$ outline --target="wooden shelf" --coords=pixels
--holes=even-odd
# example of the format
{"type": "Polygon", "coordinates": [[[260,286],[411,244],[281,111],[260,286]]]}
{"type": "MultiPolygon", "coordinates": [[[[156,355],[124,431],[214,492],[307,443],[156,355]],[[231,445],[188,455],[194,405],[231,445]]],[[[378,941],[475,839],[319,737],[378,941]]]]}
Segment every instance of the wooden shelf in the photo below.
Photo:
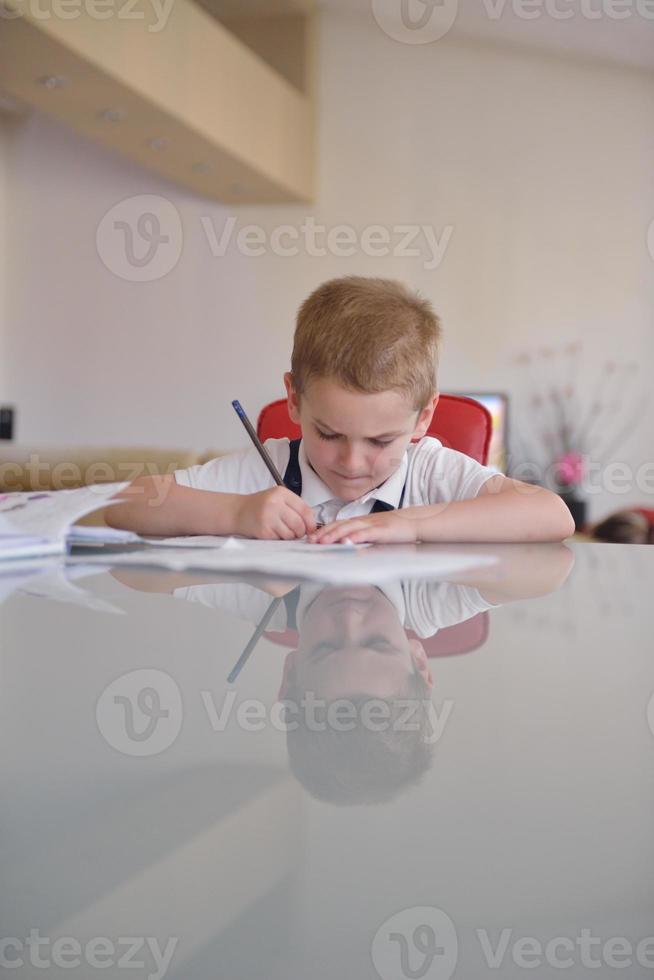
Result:
{"type": "Polygon", "coordinates": [[[62,121],[88,137],[205,196],[231,203],[270,203],[311,201],[313,193],[314,98],[312,86],[314,15],[307,7],[269,15],[257,22],[256,5],[246,4],[247,17],[237,19],[232,30],[192,0],[173,0],[166,23],[149,0],[129,5],[130,19],[115,16],[121,5],[112,6],[112,18],[103,21],[89,14],[94,6],[81,2],[72,8],[79,15],[70,21],[54,15],[46,0],[40,0],[39,20],[21,0],[0,0],[7,10],[21,14],[11,19],[0,18],[0,90],[62,121]]]}

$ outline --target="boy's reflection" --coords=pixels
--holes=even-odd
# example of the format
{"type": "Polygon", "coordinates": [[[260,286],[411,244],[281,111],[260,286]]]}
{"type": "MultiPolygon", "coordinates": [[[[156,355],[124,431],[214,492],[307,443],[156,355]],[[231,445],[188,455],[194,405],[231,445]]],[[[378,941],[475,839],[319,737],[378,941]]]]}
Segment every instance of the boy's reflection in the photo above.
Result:
{"type": "Polygon", "coordinates": [[[418,639],[408,637],[396,604],[377,587],[320,588],[312,587],[299,599],[297,647],[286,655],[279,699],[287,705],[287,743],[290,767],[297,779],[316,798],[338,804],[380,803],[394,798],[403,788],[417,782],[430,766],[438,721],[431,699],[433,681],[425,649],[418,639]],[[330,707],[339,707],[346,717],[330,716],[330,707]],[[376,722],[370,719],[373,704],[377,713],[376,722]]]}
{"type": "Polygon", "coordinates": [[[358,586],[317,590],[305,607],[297,647],[286,658],[280,697],[285,697],[289,684],[319,691],[327,700],[365,691],[369,696],[382,698],[392,696],[405,685],[408,675],[419,673],[429,689],[433,684],[424,648],[417,639],[409,639],[398,614],[398,610],[385,593],[378,588],[358,586]]]}
{"type": "Polygon", "coordinates": [[[116,567],[111,574],[125,585],[149,592],[166,592],[259,622],[270,608],[270,596],[283,597],[267,627],[293,646],[285,658],[279,697],[286,707],[289,761],[294,774],[314,797],[339,804],[378,803],[392,799],[404,788],[419,781],[429,766],[441,722],[431,699],[433,681],[424,639],[506,601],[546,594],[559,587],[568,576],[574,560],[569,548],[559,545],[512,545],[492,548],[500,562],[454,582],[411,581],[382,586],[331,587],[312,583],[297,584],[258,579],[247,583],[220,579],[116,567]]]}

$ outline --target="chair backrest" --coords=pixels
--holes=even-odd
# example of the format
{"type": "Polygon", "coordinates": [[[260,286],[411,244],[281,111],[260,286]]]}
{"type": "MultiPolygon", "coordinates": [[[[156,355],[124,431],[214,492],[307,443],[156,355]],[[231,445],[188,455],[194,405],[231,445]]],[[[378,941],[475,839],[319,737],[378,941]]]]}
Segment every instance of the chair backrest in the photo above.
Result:
{"type": "MultiPolygon", "coordinates": [[[[487,463],[492,430],[492,419],[488,410],[478,402],[470,398],[453,395],[441,395],[431,424],[427,434],[439,439],[445,446],[466,454],[484,465],[487,463]]],[[[270,438],[300,438],[300,428],[289,418],[286,399],[280,399],[264,407],[259,415],[257,423],[257,434],[262,442],[270,438]]]]}

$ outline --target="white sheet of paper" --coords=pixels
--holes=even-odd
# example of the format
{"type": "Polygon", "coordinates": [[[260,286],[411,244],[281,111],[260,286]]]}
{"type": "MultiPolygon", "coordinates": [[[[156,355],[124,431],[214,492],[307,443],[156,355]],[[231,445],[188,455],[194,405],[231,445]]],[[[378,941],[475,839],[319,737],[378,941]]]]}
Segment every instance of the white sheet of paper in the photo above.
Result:
{"type": "MultiPolygon", "coordinates": [[[[305,578],[333,584],[380,584],[386,581],[413,578],[444,578],[472,568],[484,567],[496,563],[495,556],[462,553],[409,550],[400,545],[379,552],[375,547],[364,549],[339,547],[338,553],[328,546],[317,545],[309,549],[305,546],[289,549],[286,542],[264,542],[264,549],[252,546],[236,549],[145,549],[111,556],[111,565],[148,565],[176,570],[211,571],[222,573],[257,572],[287,578],[305,578]]],[[[106,556],[90,556],[82,559],[87,563],[96,561],[106,563],[106,556]]]]}
{"type": "Polygon", "coordinates": [[[41,560],[32,558],[24,560],[19,559],[0,566],[0,604],[6,600],[12,593],[28,582],[42,574],[51,564],[55,568],[60,562],[45,558],[45,563],[41,560]]]}
{"type": "Polygon", "coordinates": [[[30,535],[14,534],[0,534],[0,559],[13,559],[26,558],[54,554],[61,554],[64,546],[60,540],[52,541],[30,535]]]}
{"type": "Polygon", "coordinates": [[[368,544],[339,543],[331,545],[311,544],[304,539],[288,540],[266,540],[245,538],[236,536],[225,537],[205,535],[200,536],[184,536],[168,538],[142,538],[147,544],[160,547],[241,550],[247,549],[260,552],[267,551],[278,553],[282,551],[299,551],[305,553],[313,551],[323,553],[327,551],[347,551],[360,548],[368,548],[368,544]]]}
{"type": "Polygon", "coordinates": [[[106,571],[106,559],[104,567],[70,566],[61,565],[30,578],[25,583],[19,583],[17,587],[20,593],[28,596],[75,605],[92,611],[126,615],[126,611],[111,602],[93,594],[75,583],[71,580],[106,571]]]}
{"type": "Polygon", "coordinates": [[[225,537],[207,535],[185,536],[163,538],[149,537],[142,538],[148,545],[160,547],[168,547],[175,548],[179,547],[194,548],[223,548],[230,538],[225,537]]]}

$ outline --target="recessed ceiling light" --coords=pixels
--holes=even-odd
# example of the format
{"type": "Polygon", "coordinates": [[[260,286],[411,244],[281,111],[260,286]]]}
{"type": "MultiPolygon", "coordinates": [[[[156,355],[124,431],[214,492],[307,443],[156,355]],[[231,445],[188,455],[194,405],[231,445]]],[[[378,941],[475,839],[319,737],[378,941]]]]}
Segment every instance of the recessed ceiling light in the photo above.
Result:
{"type": "Polygon", "coordinates": [[[157,137],[147,141],[147,145],[153,150],[157,151],[161,151],[165,149],[168,145],[168,140],[163,137],[157,137]]]}
{"type": "Polygon", "coordinates": [[[69,85],[69,79],[63,76],[51,75],[39,77],[38,81],[42,86],[49,90],[61,89],[69,85]]]}
{"type": "Polygon", "coordinates": [[[17,115],[26,111],[26,107],[17,100],[5,93],[0,93],[0,111],[16,114],[17,115]]]}
{"type": "Polygon", "coordinates": [[[98,115],[103,121],[110,122],[119,122],[125,119],[128,113],[122,108],[107,108],[99,112],[98,115]]]}

